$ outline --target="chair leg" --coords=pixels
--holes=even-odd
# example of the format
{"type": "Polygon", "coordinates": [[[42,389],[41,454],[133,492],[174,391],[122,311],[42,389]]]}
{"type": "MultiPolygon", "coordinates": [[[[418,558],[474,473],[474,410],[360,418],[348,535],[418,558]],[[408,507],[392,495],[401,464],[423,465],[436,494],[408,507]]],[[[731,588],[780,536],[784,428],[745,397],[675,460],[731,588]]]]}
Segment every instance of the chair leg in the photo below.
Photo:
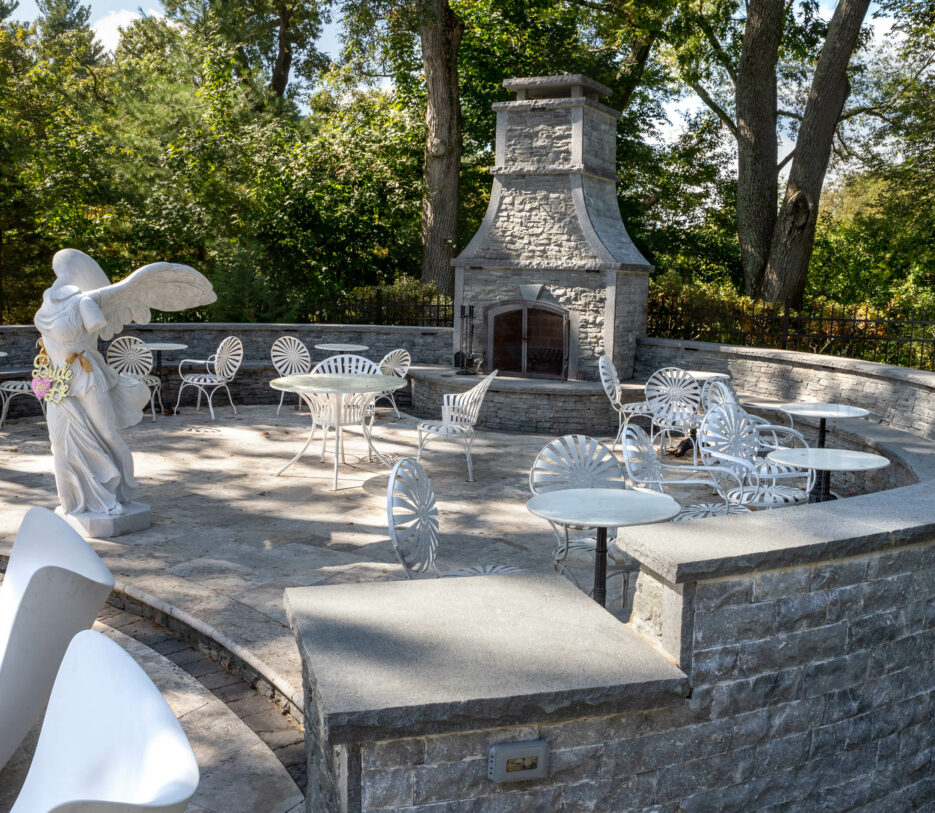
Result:
{"type": "Polygon", "coordinates": [[[418,444],[416,460],[417,462],[420,461],[425,442],[424,434],[422,429],[418,429],[418,444]]]}
{"type": "Polygon", "coordinates": [[[327,424],[323,424],[322,429],[323,429],[322,438],[322,444],[320,458],[320,462],[324,462],[325,457],[327,437],[329,429],[329,427],[327,424]]]}
{"type": "Polygon", "coordinates": [[[151,405],[151,417],[153,423],[156,419],[155,414],[155,400],[156,392],[155,388],[151,390],[150,407],[151,405]]]}
{"type": "Polygon", "coordinates": [[[223,386],[228,395],[229,401],[232,407],[234,413],[236,416],[237,412],[236,407],[234,403],[228,386],[225,384],[221,386],[223,386]]]}
{"type": "Polygon", "coordinates": [[[4,393],[0,391],[0,402],[2,402],[2,408],[0,408],[0,427],[1,429],[6,418],[9,406],[10,398],[4,393]]]}
{"type": "Polygon", "coordinates": [[[174,411],[177,413],[178,412],[181,396],[181,395],[186,385],[184,381],[180,386],[177,397],[177,401],[176,406],[174,411]]]}
{"type": "Polygon", "coordinates": [[[474,440],[473,434],[466,442],[464,446],[467,460],[468,478],[468,482],[474,482],[472,467],[471,451],[474,440]]]}
{"type": "MultiPolygon", "coordinates": [[[[196,411],[200,411],[200,407],[202,394],[202,389],[200,386],[196,385],[198,393],[196,407],[196,411]]],[[[213,418],[213,412],[212,415],[213,418]]]]}
{"type": "Polygon", "coordinates": [[[161,381],[155,389],[158,399],[160,406],[160,413],[164,414],[165,410],[163,402],[161,395],[161,381]]]}
{"type": "Polygon", "coordinates": [[[627,423],[624,419],[623,413],[620,413],[618,421],[618,431],[611,447],[611,451],[615,452],[617,444],[621,442],[623,433],[625,429],[627,423]]]}
{"type": "Polygon", "coordinates": [[[215,418],[212,401],[213,399],[213,394],[215,393],[216,389],[208,393],[206,390],[206,396],[210,414],[211,419],[214,420],[215,418]]]}
{"type": "Polygon", "coordinates": [[[279,415],[284,399],[285,391],[282,391],[280,400],[279,405],[278,405],[276,414],[279,415]]]}
{"type": "Polygon", "coordinates": [[[401,417],[396,403],[394,394],[390,392],[389,397],[392,405],[397,419],[401,417]]]}

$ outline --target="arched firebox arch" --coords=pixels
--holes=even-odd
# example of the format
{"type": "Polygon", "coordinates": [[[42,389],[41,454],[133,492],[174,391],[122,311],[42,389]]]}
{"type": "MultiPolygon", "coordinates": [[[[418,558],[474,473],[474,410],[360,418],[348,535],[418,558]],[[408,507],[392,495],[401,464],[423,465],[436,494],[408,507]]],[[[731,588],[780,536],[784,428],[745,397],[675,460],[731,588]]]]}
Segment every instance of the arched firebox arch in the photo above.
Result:
{"type": "Polygon", "coordinates": [[[578,315],[566,308],[546,301],[520,299],[489,306],[486,310],[485,319],[487,327],[487,352],[490,368],[535,377],[563,379],[575,378],[577,374],[577,343],[578,315]]]}

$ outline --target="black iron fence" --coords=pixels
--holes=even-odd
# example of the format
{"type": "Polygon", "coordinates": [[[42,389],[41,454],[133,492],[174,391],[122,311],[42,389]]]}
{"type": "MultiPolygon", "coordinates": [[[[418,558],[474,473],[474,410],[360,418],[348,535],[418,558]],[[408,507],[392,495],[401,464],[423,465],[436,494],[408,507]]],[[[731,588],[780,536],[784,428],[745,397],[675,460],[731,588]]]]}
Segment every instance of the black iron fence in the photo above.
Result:
{"type": "Polygon", "coordinates": [[[854,358],[925,370],[935,370],[935,309],[885,311],[866,306],[827,305],[807,310],[795,311],[784,307],[762,303],[740,303],[730,306],[653,299],[649,302],[648,336],[792,350],[854,358]]]}
{"type": "Polygon", "coordinates": [[[342,293],[314,304],[307,314],[307,320],[311,323],[363,324],[432,327],[453,327],[454,309],[452,298],[440,295],[388,294],[378,288],[371,292],[361,293],[342,293]]]}

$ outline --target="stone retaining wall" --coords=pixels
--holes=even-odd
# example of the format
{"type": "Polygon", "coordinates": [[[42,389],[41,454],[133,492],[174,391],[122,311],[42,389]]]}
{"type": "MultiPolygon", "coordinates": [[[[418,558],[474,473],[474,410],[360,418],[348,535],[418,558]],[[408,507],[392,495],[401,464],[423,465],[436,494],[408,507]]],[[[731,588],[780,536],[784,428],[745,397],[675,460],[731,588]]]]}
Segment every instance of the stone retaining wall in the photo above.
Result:
{"type": "Polygon", "coordinates": [[[657,369],[668,366],[730,373],[738,391],[786,401],[801,400],[842,402],[863,407],[893,427],[935,439],[935,373],[845,358],[797,352],[643,337],[639,340],[634,378],[641,382],[657,369]]]}
{"type": "Polygon", "coordinates": [[[648,711],[365,744],[360,750],[363,811],[405,810],[409,813],[499,813],[506,810],[618,811],[631,810],[699,811],[848,810],[910,810],[935,801],[933,698],[935,691],[935,540],[851,557],[674,586],[645,568],[640,577],[634,607],[633,628],[662,644],[663,628],[680,620],[672,605],[684,614],[680,626],[689,630],[683,652],[673,652],[692,681],[692,697],[679,705],[648,711]],[[549,778],[499,786],[486,779],[486,755],[493,742],[547,739],[553,752],[549,778]]]}
{"type": "MultiPolygon", "coordinates": [[[[137,336],[144,340],[183,343],[189,345],[188,350],[164,353],[163,359],[170,376],[166,402],[167,407],[174,405],[178,384],[177,367],[180,358],[207,358],[227,335],[239,336],[244,344],[244,362],[230,390],[236,404],[279,402],[279,395],[269,388],[269,382],[276,374],[270,359],[270,347],[279,336],[292,335],[304,342],[309,349],[314,363],[332,354],[314,349],[314,344],[339,342],[364,344],[370,348],[361,354],[378,362],[388,351],[401,347],[410,350],[414,363],[433,364],[450,364],[452,360],[452,328],[357,325],[257,324],[250,323],[154,323],[147,325],[128,325],[123,334],[137,336]]],[[[38,333],[32,325],[24,326],[0,326],[0,348],[9,354],[0,361],[0,378],[25,378],[30,375],[38,333]]],[[[18,397],[11,402],[10,417],[39,413],[38,407],[32,398],[18,397]]],[[[195,404],[195,390],[186,390],[182,404],[195,404]]],[[[107,343],[100,342],[102,352],[106,352],[107,343]]],[[[224,396],[221,392],[218,403],[224,404],[224,396]]]]}
{"type": "MultiPolygon", "coordinates": [[[[561,435],[571,432],[613,437],[617,430],[617,418],[600,384],[592,382],[553,382],[531,379],[502,379],[498,377],[486,394],[478,419],[478,427],[494,430],[561,435]]],[[[412,411],[417,417],[440,419],[443,396],[448,393],[462,392],[474,386],[481,380],[477,376],[454,376],[449,368],[411,369],[412,411]]]]}

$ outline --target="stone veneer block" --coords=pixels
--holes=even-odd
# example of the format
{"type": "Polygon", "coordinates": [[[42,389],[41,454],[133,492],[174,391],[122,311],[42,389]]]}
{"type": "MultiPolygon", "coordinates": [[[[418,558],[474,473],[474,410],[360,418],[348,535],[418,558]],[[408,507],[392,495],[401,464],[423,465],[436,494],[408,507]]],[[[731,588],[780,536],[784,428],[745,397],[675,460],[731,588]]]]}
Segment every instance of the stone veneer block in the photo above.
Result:
{"type": "Polygon", "coordinates": [[[285,591],[285,603],[307,675],[308,719],[320,720],[320,735],[327,746],[564,718],[585,714],[652,708],[676,702],[688,693],[687,678],[681,671],[562,576],[530,574],[291,588],[285,591]]]}

